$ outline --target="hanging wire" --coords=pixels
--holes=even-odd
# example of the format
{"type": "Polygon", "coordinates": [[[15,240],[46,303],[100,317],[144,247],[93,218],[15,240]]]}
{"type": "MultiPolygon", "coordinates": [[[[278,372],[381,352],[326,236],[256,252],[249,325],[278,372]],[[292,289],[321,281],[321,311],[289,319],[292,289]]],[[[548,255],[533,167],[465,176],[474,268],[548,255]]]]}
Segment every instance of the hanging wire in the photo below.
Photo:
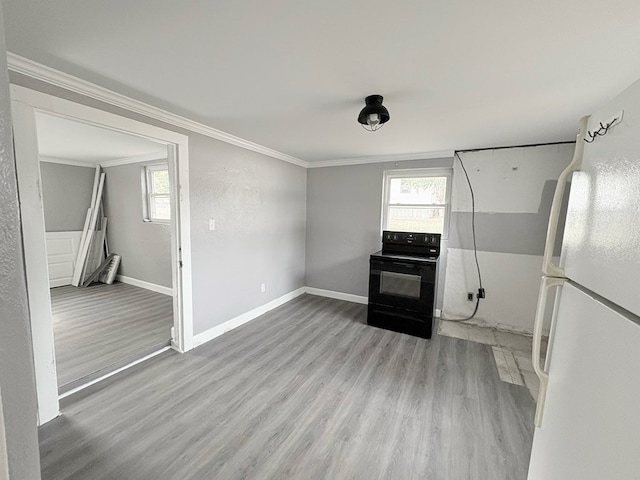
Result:
{"type": "MultiPolygon", "coordinates": [[[[484,288],[483,288],[481,272],[478,260],[475,225],[475,197],[473,188],[465,166],[457,150],[453,154],[459,161],[465,175],[469,188],[471,196],[472,212],[472,235],[475,261],[479,284],[478,294],[481,290],[484,295],[484,288]]],[[[465,318],[459,319],[442,319],[446,321],[457,322],[467,321],[474,318],[478,310],[481,297],[476,294],[476,303],[473,311],[471,315],[465,318]]]]}

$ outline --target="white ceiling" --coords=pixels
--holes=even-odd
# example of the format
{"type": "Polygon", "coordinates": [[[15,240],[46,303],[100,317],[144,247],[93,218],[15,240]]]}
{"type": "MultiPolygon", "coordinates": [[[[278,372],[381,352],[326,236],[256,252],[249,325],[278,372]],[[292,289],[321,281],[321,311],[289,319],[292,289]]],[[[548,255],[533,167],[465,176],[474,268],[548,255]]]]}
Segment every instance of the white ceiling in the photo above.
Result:
{"type": "Polygon", "coordinates": [[[43,113],[37,113],[36,117],[39,153],[41,157],[47,157],[96,164],[105,161],[133,157],[137,157],[166,151],[166,147],[161,144],[136,136],[43,113]]]}
{"type": "Polygon", "coordinates": [[[12,52],[194,120],[307,161],[573,140],[578,119],[621,91],[640,76],[640,0],[541,0],[528,2],[509,0],[346,0],[342,1],[276,0],[158,2],[154,0],[83,0],[3,0],[8,49],[12,52]],[[355,120],[366,96],[375,93],[383,95],[392,118],[378,133],[365,132],[355,120]]]}

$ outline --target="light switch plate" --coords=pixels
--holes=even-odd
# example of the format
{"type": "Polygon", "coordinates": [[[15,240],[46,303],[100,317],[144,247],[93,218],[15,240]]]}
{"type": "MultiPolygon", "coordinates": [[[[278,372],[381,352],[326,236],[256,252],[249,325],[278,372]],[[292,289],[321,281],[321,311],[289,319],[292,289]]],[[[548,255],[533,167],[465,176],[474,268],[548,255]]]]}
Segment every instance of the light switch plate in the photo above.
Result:
{"type": "Polygon", "coordinates": [[[210,219],[209,222],[209,230],[211,231],[215,230],[215,221],[214,219],[210,219]]]}

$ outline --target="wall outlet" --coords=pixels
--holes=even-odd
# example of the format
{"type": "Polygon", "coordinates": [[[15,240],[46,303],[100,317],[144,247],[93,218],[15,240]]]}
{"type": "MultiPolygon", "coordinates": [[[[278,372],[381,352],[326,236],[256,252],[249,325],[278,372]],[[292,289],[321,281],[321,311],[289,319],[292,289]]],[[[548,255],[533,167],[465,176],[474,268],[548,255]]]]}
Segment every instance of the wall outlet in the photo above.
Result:
{"type": "Polygon", "coordinates": [[[261,286],[261,292],[264,293],[266,292],[266,287],[265,283],[262,283],[261,286]]]}
{"type": "Polygon", "coordinates": [[[211,231],[215,230],[215,221],[214,219],[210,219],[209,222],[209,230],[211,231]]]}
{"type": "Polygon", "coordinates": [[[473,293],[469,292],[467,294],[467,300],[469,301],[473,301],[473,293]]]}

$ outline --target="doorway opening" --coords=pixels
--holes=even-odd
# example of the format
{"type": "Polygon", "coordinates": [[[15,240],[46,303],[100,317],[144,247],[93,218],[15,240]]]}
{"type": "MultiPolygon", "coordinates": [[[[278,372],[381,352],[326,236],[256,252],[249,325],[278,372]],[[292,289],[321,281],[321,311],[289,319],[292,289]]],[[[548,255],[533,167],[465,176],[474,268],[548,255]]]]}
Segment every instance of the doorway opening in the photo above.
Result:
{"type": "Polygon", "coordinates": [[[46,244],[58,386],[59,393],[63,394],[171,344],[173,320],[173,283],[171,267],[171,184],[175,182],[168,165],[168,146],[147,139],[41,112],[36,113],[40,174],[46,236],[46,244]],[[94,209],[92,237],[87,236],[94,209]]]}
{"type": "Polygon", "coordinates": [[[38,397],[39,424],[43,424],[59,414],[58,397],[170,346],[179,351],[188,351],[192,345],[191,277],[188,187],[188,138],[183,135],[21,87],[12,86],[12,108],[17,167],[38,397]]]}

